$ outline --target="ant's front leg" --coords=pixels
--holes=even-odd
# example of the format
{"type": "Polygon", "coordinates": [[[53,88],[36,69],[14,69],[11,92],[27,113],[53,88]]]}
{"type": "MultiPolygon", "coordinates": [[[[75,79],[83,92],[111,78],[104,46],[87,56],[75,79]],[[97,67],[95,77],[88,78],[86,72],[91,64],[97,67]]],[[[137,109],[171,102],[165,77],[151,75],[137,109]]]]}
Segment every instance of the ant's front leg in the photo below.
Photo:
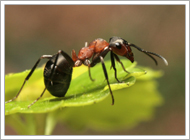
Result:
{"type": "Polygon", "coordinates": [[[119,83],[123,83],[122,82],[118,80],[117,75],[117,68],[116,70],[115,66],[114,54],[111,50],[110,54],[111,60],[111,65],[112,63],[111,68],[113,67],[113,68],[115,72],[115,78],[119,83]]]}
{"type": "Polygon", "coordinates": [[[123,63],[122,63],[117,55],[113,53],[113,54],[116,59],[116,61],[120,63],[124,71],[128,73],[129,74],[131,73],[127,71],[124,66],[123,63]]]}

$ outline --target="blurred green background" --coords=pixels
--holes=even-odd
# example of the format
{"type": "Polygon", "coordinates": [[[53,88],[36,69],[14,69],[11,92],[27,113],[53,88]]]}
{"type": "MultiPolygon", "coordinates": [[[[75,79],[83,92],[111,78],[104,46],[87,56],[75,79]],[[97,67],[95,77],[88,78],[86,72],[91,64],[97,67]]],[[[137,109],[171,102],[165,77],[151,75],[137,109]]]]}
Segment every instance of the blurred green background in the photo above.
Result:
{"type": "MultiPolygon", "coordinates": [[[[160,54],[168,60],[169,66],[166,67],[160,59],[158,59],[159,66],[155,66],[154,62],[148,57],[135,49],[132,50],[139,65],[141,65],[164,71],[164,76],[158,80],[159,84],[159,90],[165,101],[164,104],[156,109],[155,118],[147,122],[143,122],[131,130],[122,130],[113,134],[134,135],[185,135],[185,5],[116,5],[118,6],[110,5],[84,5],[75,5],[71,6],[67,5],[21,5],[5,5],[5,74],[24,71],[26,69],[31,69],[34,64],[41,55],[46,54],[55,54],[60,48],[71,55],[71,50],[75,49],[77,53],[83,47],[85,42],[90,42],[95,39],[100,37],[108,41],[111,36],[119,36],[127,40],[127,41],[147,50],[160,54]]],[[[64,126],[58,124],[53,134],[60,134],[64,132],[63,134],[75,134],[64,126]]],[[[11,128],[7,126],[5,131],[7,135],[12,134],[16,134],[11,128]]],[[[99,132],[93,131],[87,131],[82,134],[100,134],[99,132]]],[[[45,59],[40,65],[46,62],[45,59]]]]}

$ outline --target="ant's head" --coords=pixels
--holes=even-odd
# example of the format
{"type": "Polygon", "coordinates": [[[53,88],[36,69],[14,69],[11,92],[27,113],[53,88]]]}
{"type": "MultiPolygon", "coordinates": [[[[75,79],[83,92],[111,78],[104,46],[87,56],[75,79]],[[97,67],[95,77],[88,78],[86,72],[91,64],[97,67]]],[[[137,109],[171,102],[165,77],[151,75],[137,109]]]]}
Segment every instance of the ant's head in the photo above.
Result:
{"type": "Polygon", "coordinates": [[[109,46],[114,53],[118,55],[127,57],[132,63],[134,60],[133,54],[131,48],[129,47],[133,47],[140,51],[144,53],[152,59],[153,59],[156,65],[157,65],[157,60],[152,56],[156,56],[160,58],[164,61],[165,65],[168,65],[168,63],[166,59],[162,56],[153,52],[150,52],[143,49],[135,45],[136,44],[129,43],[123,39],[119,37],[115,37],[115,36],[111,38],[110,38],[109,42],[109,46]]]}
{"type": "Polygon", "coordinates": [[[113,52],[114,53],[118,55],[123,56],[127,58],[132,62],[134,62],[134,58],[133,53],[129,45],[128,46],[128,42],[120,37],[118,37],[114,36],[115,37],[111,37],[109,40],[109,46],[113,52]]]}

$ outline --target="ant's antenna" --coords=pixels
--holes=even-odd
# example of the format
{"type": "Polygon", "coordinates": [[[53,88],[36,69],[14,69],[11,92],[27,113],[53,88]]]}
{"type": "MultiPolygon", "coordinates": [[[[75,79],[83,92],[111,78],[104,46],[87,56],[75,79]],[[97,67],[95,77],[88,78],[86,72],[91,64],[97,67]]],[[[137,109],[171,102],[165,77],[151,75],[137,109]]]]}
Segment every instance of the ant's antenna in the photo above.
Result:
{"type": "Polygon", "coordinates": [[[157,63],[156,59],[152,56],[150,55],[154,55],[160,58],[164,61],[165,65],[168,65],[168,63],[166,59],[162,56],[158,54],[151,52],[145,50],[140,48],[133,44],[129,43],[128,44],[128,45],[134,47],[140,51],[144,53],[154,60],[157,66],[157,63]]]}

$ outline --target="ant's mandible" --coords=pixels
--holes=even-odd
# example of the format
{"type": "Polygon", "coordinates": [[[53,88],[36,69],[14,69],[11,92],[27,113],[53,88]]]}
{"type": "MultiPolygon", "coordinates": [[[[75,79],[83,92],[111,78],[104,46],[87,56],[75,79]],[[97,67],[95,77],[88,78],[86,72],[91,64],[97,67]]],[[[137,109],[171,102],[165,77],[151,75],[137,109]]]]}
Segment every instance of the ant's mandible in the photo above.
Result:
{"type": "Polygon", "coordinates": [[[26,77],[23,84],[20,89],[16,96],[12,99],[4,103],[8,103],[16,99],[19,95],[26,82],[31,76],[39,63],[41,59],[49,59],[49,60],[46,64],[44,70],[44,80],[45,88],[41,94],[34,102],[29,105],[28,104],[28,108],[32,105],[42,97],[46,89],[54,96],[59,97],[64,97],[70,85],[71,77],[72,79],[72,74],[74,63],[70,56],[63,51],[61,50],[59,50],[57,54],[53,55],[42,55],[35,64],[29,73],[26,77]]]}
{"type": "Polygon", "coordinates": [[[112,99],[112,106],[114,103],[114,99],[112,91],[109,83],[108,76],[104,62],[104,58],[108,52],[110,52],[111,62],[111,69],[113,66],[113,68],[115,72],[115,78],[118,82],[122,82],[117,79],[117,71],[115,67],[115,60],[120,63],[122,67],[125,72],[129,73],[130,72],[126,71],[122,63],[117,55],[125,57],[129,59],[132,63],[134,62],[134,58],[133,53],[131,47],[133,47],[144,53],[150,57],[152,59],[153,59],[157,66],[157,62],[156,60],[152,55],[156,56],[162,59],[167,66],[168,64],[168,63],[166,59],[162,56],[158,54],[151,52],[145,50],[140,48],[133,44],[127,42],[127,41],[120,37],[114,36],[109,39],[109,43],[104,40],[105,39],[100,38],[96,39],[89,44],[88,47],[86,44],[79,52],[77,57],[75,50],[72,51],[72,58],[75,63],[74,66],[77,67],[83,64],[87,66],[88,66],[89,76],[92,81],[94,81],[91,76],[90,69],[90,67],[94,67],[97,63],[101,62],[104,73],[109,89],[112,99]],[[92,61],[90,62],[89,58],[92,58],[92,61]]]}

